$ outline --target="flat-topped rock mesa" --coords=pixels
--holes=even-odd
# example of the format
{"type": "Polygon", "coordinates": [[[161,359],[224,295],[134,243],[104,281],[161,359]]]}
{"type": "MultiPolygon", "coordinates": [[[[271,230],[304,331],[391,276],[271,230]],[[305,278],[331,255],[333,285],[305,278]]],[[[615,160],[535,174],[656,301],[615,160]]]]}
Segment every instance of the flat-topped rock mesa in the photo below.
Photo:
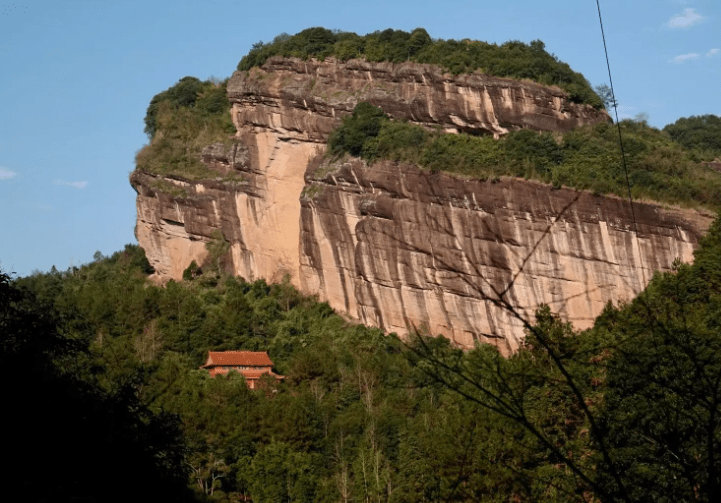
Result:
{"type": "Polygon", "coordinates": [[[634,204],[635,224],[627,201],[520,180],[485,181],[465,180],[385,160],[369,165],[357,159],[334,161],[323,159],[328,135],[360,100],[371,102],[393,117],[449,130],[501,135],[514,128],[560,131],[608,119],[606,112],[568,102],[564,91],[535,84],[479,75],[450,76],[429,65],[298,60],[271,58],[260,68],[235,73],[227,85],[238,142],[231,148],[218,144],[203,149],[203,161],[220,175],[217,180],[189,181],[135,171],[130,179],[137,192],[137,236],[160,280],[179,279],[192,260],[201,263],[209,258],[206,246],[221,234],[228,243],[227,268],[247,280],[281,281],[286,274],[302,292],[315,295],[352,319],[404,334],[410,325],[446,335],[467,348],[480,341],[497,345],[505,355],[517,349],[523,337],[523,325],[494,301],[499,293],[528,318],[543,302],[579,328],[589,327],[608,301],[630,300],[642,290],[656,270],[669,270],[674,259],[688,260],[711,219],[692,211],[668,210],[652,204],[634,204]]]}

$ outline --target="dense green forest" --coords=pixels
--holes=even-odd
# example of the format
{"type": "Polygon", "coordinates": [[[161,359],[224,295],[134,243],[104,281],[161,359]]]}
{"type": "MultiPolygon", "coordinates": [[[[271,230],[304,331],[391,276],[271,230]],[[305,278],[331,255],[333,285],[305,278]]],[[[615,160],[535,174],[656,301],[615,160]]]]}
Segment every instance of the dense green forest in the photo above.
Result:
{"type": "Polygon", "coordinates": [[[592,329],[578,333],[543,307],[528,324],[526,345],[506,360],[490,345],[462,353],[443,338],[409,337],[405,342],[374,329],[347,323],[324,304],[299,294],[286,282],[274,285],[195,270],[186,280],[157,286],[147,278],[152,269],[136,245],[81,267],[18,278],[0,277],[0,354],[14,412],[9,430],[33,444],[5,475],[23,490],[23,500],[168,501],[341,502],[512,501],[718,501],[721,454],[721,224],[718,218],[696,252],[694,265],[674,264],[674,272],[656,275],[644,293],[628,304],[607,307],[592,329]],[[200,367],[208,350],[267,350],[285,380],[251,392],[238,374],[212,379],[200,367]],[[42,456],[44,468],[36,468],[37,455],[42,456]],[[27,418],[43,418],[43,428],[27,418]]]}
{"type": "MultiPolygon", "coordinates": [[[[409,162],[431,170],[484,179],[493,179],[501,176],[524,177],[559,186],[563,185],[600,194],[612,194],[627,197],[627,186],[616,126],[605,123],[580,127],[566,133],[537,132],[525,129],[511,132],[496,141],[492,137],[463,134],[450,134],[391,119],[380,109],[362,101],[331,135],[328,143],[330,156],[349,154],[373,162],[380,159],[409,162]]],[[[692,132],[682,133],[682,128],[690,118],[681,120],[661,132],[643,121],[625,120],[620,123],[633,198],[693,206],[698,205],[717,210],[721,204],[721,173],[700,162],[713,157],[709,155],[719,137],[716,129],[699,124],[693,128],[693,138],[682,147],[667,130],[679,131],[675,137],[692,138],[692,132]]],[[[706,124],[712,125],[721,118],[707,116],[706,124]]]]}
{"type": "Polygon", "coordinates": [[[555,85],[565,90],[573,102],[590,104],[597,108],[603,108],[604,104],[585,78],[555,56],[548,53],[543,42],[538,39],[528,44],[518,41],[510,41],[500,45],[467,39],[459,41],[453,40],[432,39],[425,29],[418,28],[409,33],[402,30],[387,29],[360,36],[352,32],[334,31],[316,27],[304,30],[294,35],[282,34],[269,43],[258,42],[239,63],[237,68],[242,71],[264,64],[267,59],[273,56],[323,59],[332,56],[343,61],[355,58],[361,58],[373,62],[389,61],[396,63],[409,61],[436,65],[455,75],[477,71],[489,75],[518,79],[527,79],[546,85],[555,85]]]}
{"type": "Polygon", "coordinates": [[[7,501],[101,501],[114,502],[139,501],[180,501],[193,497],[187,486],[186,450],[181,421],[177,416],[157,409],[152,410],[137,392],[143,381],[139,373],[99,383],[101,369],[94,364],[97,358],[90,349],[91,339],[82,333],[94,323],[78,310],[75,298],[68,298],[65,305],[60,295],[62,288],[71,286],[58,272],[16,282],[0,271],[0,371],[6,384],[3,391],[3,426],[6,437],[6,461],[3,473],[6,481],[11,481],[0,492],[7,501]]]}

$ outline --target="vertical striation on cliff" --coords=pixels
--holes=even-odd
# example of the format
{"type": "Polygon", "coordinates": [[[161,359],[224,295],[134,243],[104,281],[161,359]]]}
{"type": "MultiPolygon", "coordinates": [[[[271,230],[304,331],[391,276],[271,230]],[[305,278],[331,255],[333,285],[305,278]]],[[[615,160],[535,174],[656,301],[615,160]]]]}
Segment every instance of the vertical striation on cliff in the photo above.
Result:
{"type": "Polygon", "coordinates": [[[307,172],[308,197],[303,198],[301,214],[301,285],[353,317],[389,331],[405,332],[409,325],[446,335],[467,348],[478,342],[496,344],[506,355],[519,347],[523,334],[523,323],[498,303],[505,300],[529,321],[540,304],[546,304],[580,329],[590,326],[607,302],[630,300],[643,289],[656,270],[668,270],[675,258],[690,262],[700,231],[683,218],[652,204],[635,204],[636,225],[627,201],[519,180],[489,181],[463,180],[443,174],[432,174],[407,165],[385,161],[369,166],[358,160],[324,164],[307,172]]]}

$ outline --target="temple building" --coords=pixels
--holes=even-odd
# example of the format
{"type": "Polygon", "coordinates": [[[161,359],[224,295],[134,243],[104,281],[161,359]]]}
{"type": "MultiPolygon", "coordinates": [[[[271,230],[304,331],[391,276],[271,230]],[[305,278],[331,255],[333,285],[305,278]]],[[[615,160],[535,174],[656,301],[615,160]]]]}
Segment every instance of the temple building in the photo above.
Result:
{"type": "Polygon", "coordinates": [[[229,371],[234,370],[243,375],[249,388],[256,389],[259,383],[259,380],[262,375],[267,374],[273,377],[277,380],[283,379],[283,376],[276,374],[272,371],[273,363],[266,352],[236,351],[230,351],[218,352],[210,351],[206,363],[199,368],[208,369],[211,377],[221,374],[226,375],[229,371]]]}

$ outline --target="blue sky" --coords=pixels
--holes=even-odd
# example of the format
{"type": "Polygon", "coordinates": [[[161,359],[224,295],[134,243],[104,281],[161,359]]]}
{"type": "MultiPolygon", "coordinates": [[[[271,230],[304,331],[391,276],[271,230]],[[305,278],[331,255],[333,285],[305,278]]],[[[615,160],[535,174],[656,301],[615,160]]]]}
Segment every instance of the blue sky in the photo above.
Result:
{"type": "MultiPolygon", "coordinates": [[[[424,26],[433,38],[470,38],[492,42],[544,40],[546,48],[597,85],[608,82],[595,0],[560,0],[549,2],[510,0],[504,2],[475,0],[251,1],[56,0],[48,1],[20,0],[0,5],[0,269],[22,275],[56,266],[60,269],[90,261],[97,250],[107,255],[134,241],[135,195],[128,182],[135,152],[144,145],[143,118],[150,98],[186,75],[223,78],[230,75],[254,42],[316,26],[366,33],[387,28],[410,30],[424,26]]],[[[646,112],[652,125],[659,128],[684,116],[721,113],[721,3],[717,0],[602,0],[601,4],[620,113],[627,118],[646,112]]]]}

